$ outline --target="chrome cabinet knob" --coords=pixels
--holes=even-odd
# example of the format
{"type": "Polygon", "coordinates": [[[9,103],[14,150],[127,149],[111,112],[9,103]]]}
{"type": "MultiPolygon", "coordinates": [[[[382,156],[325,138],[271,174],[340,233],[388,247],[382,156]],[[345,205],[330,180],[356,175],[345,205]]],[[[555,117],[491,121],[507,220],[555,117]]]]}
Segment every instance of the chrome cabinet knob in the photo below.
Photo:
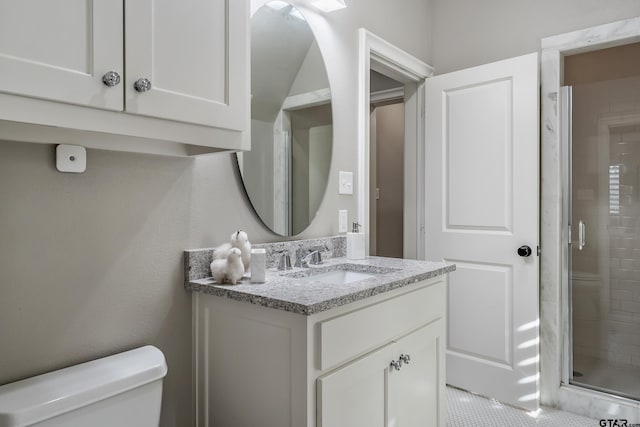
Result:
{"type": "Polygon", "coordinates": [[[405,364],[409,364],[411,359],[409,354],[401,354],[399,357],[399,361],[405,363],[405,364]]]}
{"type": "Polygon", "coordinates": [[[400,370],[402,366],[402,362],[401,361],[397,361],[393,360],[390,363],[390,368],[393,370],[399,371],[400,370]]]}
{"type": "Polygon", "coordinates": [[[115,71],[110,71],[106,73],[103,76],[102,80],[105,85],[109,87],[117,86],[120,82],[121,78],[119,74],[115,71]]]}
{"type": "Polygon", "coordinates": [[[140,78],[134,83],[134,87],[137,92],[143,93],[149,91],[151,88],[151,81],[146,78],[140,78]]]}

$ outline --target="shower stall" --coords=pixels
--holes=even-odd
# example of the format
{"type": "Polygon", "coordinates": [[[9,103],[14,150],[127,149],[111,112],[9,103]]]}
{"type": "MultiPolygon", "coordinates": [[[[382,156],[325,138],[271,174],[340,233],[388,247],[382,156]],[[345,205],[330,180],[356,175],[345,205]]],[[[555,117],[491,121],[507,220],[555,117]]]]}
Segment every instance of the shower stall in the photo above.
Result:
{"type": "Polygon", "coordinates": [[[570,384],[634,400],[640,400],[640,42],[564,56],[564,86],[561,90],[562,154],[569,164],[565,167],[563,221],[566,228],[562,236],[565,243],[563,300],[569,303],[564,307],[565,357],[563,379],[570,384]]]}

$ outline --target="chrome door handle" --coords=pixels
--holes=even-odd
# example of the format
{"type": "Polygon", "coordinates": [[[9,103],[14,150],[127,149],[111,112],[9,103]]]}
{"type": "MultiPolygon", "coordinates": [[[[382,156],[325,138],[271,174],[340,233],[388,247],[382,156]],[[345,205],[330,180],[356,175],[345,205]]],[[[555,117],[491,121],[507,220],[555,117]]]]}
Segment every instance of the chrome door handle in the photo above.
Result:
{"type": "Polygon", "coordinates": [[[586,224],[581,220],[580,219],[578,226],[578,249],[581,250],[586,246],[586,224]]]}

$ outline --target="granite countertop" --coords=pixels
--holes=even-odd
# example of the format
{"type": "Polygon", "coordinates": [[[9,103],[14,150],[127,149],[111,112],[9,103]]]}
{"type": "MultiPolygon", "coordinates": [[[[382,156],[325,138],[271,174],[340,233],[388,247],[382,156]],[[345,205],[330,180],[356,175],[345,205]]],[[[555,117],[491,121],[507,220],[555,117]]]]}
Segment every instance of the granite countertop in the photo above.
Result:
{"type": "Polygon", "coordinates": [[[212,278],[194,279],[185,282],[186,290],[201,292],[305,315],[314,314],[360,300],[450,272],[455,270],[455,265],[444,263],[380,257],[370,257],[364,260],[350,260],[343,257],[326,259],[322,264],[305,268],[295,268],[281,272],[272,268],[267,270],[265,284],[252,284],[247,276],[237,285],[218,285],[212,278]],[[375,273],[373,277],[346,284],[326,284],[306,276],[338,269],[346,263],[348,270],[366,273],[375,273]]]}

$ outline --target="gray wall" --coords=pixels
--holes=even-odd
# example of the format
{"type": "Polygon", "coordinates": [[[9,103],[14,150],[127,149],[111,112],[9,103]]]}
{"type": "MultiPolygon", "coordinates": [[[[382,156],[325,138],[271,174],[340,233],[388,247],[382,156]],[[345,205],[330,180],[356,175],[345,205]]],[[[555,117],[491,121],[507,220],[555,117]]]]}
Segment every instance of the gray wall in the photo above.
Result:
{"type": "Polygon", "coordinates": [[[376,185],[379,189],[379,198],[376,202],[376,255],[381,256],[402,258],[403,254],[404,200],[404,176],[397,171],[404,171],[404,134],[405,110],[403,102],[389,105],[375,107],[376,121],[376,185]]]}
{"type": "MultiPolygon", "coordinates": [[[[56,173],[53,146],[0,141],[0,385],[5,383],[149,343],[158,346],[166,355],[169,367],[163,395],[162,426],[192,426],[191,296],[182,289],[182,251],[186,248],[209,247],[227,240],[232,232],[242,227],[255,243],[282,240],[269,232],[256,220],[246,200],[230,154],[219,154],[193,159],[185,159],[92,150],[88,150],[88,171],[80,176],[56,173]]],[[[306,14],[320,38],[319,47],[325,56],[334,99],[335,139],[330,181],[325,200],[314,223],[296,239],[337,234],[337,209],[349,209],[349,220],[356,218],[356,196],[337,196],[337,171],[356,171],[357,109],[357,29],[363,26],[425,61],[429,62],[429,2],[418,0],[348,0],[348,9],[327,15],[306,14]]]]}
{"type": "Polygon", "coordinates": [[[297,73],[289,91],[288,96],[298,95],[309,92],[328,88],[329,84],[322,55],[319,49],[317,42],[313,41],[297,73]]]}
{"type": "Polygon", "coordinates": [[[635,0],[484,0],[432,0],[432,61],[436,74],[444,73],[532,52],[539,51],[541,38],[640,15],[640,2],[635,0]]]}
{"type": "MultiPolygon", "coordinates": [[[[242,172],[243,180],[248,183],[246,189],[249,197],[253,205],[259,213],[264,223],[273,225],[274,219],[274,200],[275,198],[274,179],[264,179],[265,176],[272,176],[274,172],[274,133],[275,122],[266,122],[258,120],[251,120],[251,130],[252,148],[251,152],[239,154],[242,159],[242,172]]],[[[279,135],[283,134],[279,131],[279,135]]]]}

